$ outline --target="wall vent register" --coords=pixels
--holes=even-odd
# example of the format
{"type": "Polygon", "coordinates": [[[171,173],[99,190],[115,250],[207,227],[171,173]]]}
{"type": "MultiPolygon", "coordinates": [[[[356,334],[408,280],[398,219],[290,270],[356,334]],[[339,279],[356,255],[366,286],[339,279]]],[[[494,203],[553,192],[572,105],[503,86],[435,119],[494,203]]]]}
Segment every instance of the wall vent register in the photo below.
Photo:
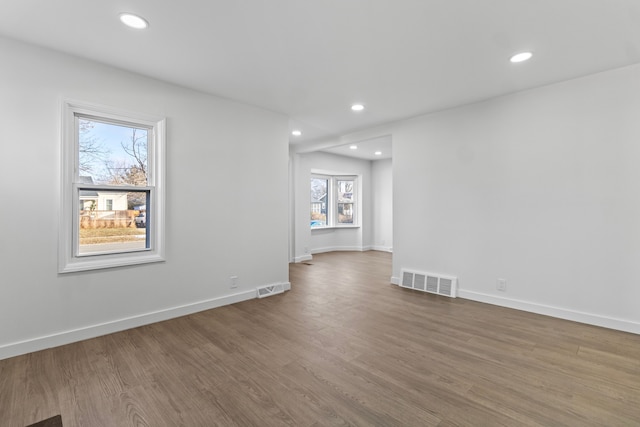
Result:
{"type": "Polygon", "coordinates": [[[258,298],[262,298],[282,293],[284,292],[284,285],[282,284],[275,284],[273,285],[269,285],[258,287],[257,288],[257,296],[258,298]]]}
{"type": "Polygon", "coordinates": [[[455,298],[457,293],[457,277],[431,273],[421,272],[403,269],[402,272],[402,279],[400,285],[402,287],[421,291],[445,296],[455,298]]]}

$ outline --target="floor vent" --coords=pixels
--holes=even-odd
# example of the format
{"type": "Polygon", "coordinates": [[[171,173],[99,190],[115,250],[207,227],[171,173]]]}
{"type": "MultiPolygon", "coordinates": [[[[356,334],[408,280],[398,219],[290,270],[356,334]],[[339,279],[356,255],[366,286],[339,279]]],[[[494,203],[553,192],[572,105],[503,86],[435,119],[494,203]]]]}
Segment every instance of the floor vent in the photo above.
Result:
{"type": "Polygon", "coordinates": [[[402,287],[436,294],[454,298],[456,297],[457,287],[457,278],[438,274],[420,272],[402,269],[402,279],[400,285],[402,287]]]}
{"type": "Polygon", "coordinates": [[[257,294],[258,298],[262,298],[273,295],[279,294],[284,292],[284,285],[282,284],[275,284],[273,285],[268,285],[257,287],[257,294]]]}

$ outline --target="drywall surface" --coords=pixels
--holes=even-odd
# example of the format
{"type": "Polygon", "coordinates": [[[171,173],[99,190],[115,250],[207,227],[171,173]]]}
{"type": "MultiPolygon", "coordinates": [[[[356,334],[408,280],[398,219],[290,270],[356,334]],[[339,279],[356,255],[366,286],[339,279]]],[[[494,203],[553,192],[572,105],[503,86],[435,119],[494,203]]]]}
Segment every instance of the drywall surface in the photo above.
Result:
{"type": "Polygon", "coordinates": [[[373,220],[372,240],[374,249],[384,251],[392,251],[393,245],[393,194],[392,181],[393,183],[392,159],[372,161],[372,192],[373,220]]]}
{"type": "Polygon", "coordinates": [[[393,278],[397,281],[402,267],[457,276],[463,297],[540,312],[640,333],[640,66],[632,66],[519,93],[406,121],[397,125],[393,136],[394,152],[393,162],[394,244],[393,278]],[[497,291],[496,284],[498,278],[506,279],[506,292],[497,291]]]}
{"type": "Polygon", "coordinates": [[[0,358],[206,308],[253,297],[257,285],[288,282],[288,119],[281,115],[168,84],[70,56],[1,38],[2,66],[0,70],[0,185],[2,198],[0,252],[0,358]],[[161,116],[167,118],[166,229],[166,262],[123,268],[65,274],[57,274],[60,177],[61,100],[69,99],[161,116]],[[229,289],[230,275],[238,276],[238,288],[229,289]]]}

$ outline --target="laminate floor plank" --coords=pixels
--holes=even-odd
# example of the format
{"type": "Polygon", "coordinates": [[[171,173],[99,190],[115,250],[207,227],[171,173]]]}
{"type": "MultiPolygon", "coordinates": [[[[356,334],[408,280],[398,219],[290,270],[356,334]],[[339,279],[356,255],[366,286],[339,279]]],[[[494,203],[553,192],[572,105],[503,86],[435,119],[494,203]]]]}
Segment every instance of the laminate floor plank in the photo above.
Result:
{"type": "Polygon", "coordinates": [[[320,377],[334,388],[341,390],[360,405],[371,411],[379,411],[388,415],[393,422],[402,425],[437,425],[441,420],[421,405],[402,399],[405,391],[400,389],[393,390],[392,384],[372,372],[353,363],[344,363],[343,359],[328,353],[317,352],[313,355],[297,362],[308,372],[315,372],[317,377],[320,377]]]}
{"type": "Polygon", "coordinates": [[[58,395],[52,386],[59,381],[58,373],[56,369],[56,362],[52,356],[52,352],[40,355],[32,355],[27,360],[25,375],[25,381],[27,400],[39,403],[30,407],[25,406],[23,409],[26,417],[34,422],[52,417],[58,414],[59,402],[58,395]]]}
{"type": "MultiPolygon", "coordinates": [[[[26,384],[26,366],[28,358],[25,356],[18,358],[13,358],[0,361],[0,414],[7,419],[7,424],[16,425],[24,419],[30,420],[32,418],[25,414],[26,408],[23,402],[27,395],[26,384]]],[[[25,425],[31,424],[28,421],[25,425]]],[[[40,420],[34,420],[32,423],[40,420]]]]}
{"type": "Polygon", "coordinates": [[[391,256],[387,253],[371,251],[316,254],[309,263],[290,264],[291,291],[267,298],[252,300],[35,353],[0,361],[0,426],[21,427],[61,413],[64,427],[159,426],[422,426],[640,426],[640,336],[460,299],[454,299],[390,286],[391,256]]]}

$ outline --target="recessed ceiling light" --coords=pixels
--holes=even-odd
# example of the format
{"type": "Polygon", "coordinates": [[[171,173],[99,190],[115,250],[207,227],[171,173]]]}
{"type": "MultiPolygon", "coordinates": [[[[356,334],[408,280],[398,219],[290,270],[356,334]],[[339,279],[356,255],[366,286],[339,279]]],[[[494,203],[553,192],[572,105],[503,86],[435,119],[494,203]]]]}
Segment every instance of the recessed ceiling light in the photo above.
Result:
{"type": "Polygon", "coordinates": [[[351,107],[352,110],[355,111],[360,111],[364,110],[364,105],[360,104],[353,104],[351,107]]]}
{"type": "Polygon", "coordinates": [[[144,29],[148,27],[149,23],[143,18],[139,16],[129,13],[121,13],[120,18],[121,22],[131,28],[138,29],[144,29]]]}
{"type": "Polygon", "coordinates": [[[377,157],[378,156],[382,155],[382,152],[381,151],[377,151],[374,153],[377,157]]]}
{"type": "Polygon", "coordinates": [[[523,52],[516,54],[511,57],[510,60],[512,63],[516,63],[525,61],[529,60],[532,56],[532,52],[523,52]]]}
{"type": "Polygon", "coordinates": [[[355,150],[359,147],[356,145],[351,145],[349,148],[352,150],[355,150]]]}
{"type": "Polygon", "coordinates": [[[299,130],[294,130],[290,133],[294,136],[301,136],[302,134],[303,133],[299,130]]]}

